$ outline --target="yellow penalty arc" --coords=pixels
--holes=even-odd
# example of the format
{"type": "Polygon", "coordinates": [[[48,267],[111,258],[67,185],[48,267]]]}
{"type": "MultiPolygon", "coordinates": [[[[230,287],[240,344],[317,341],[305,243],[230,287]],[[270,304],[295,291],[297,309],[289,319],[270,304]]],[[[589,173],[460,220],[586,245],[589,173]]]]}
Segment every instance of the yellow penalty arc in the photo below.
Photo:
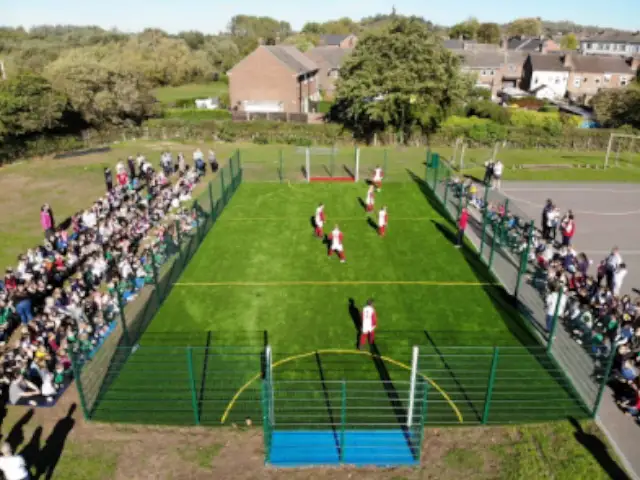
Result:
{"type": "MultiPolygon", "coordinates": [[[[411,367],[408,365],[391,358],[385,356],[373,354],[369,352],[356,350],[334,349],[322,349],[287,357],[271,364],[273,369],[294,361],[319,354],[358,355],[363,355],[382,360],[390,363],[406,370],[411,371],[411,367]]],[[[256,381],[260,379],[262,375],[258,373],[247,381],[235,394],[227,406],[221,418],[221,423],[224,424],[238,399],[246,389],[256,381]]],[[[458,419],[459,423],[463,423],[463,417],[460,411],[451,398],[437,383],[422,373],[418,372],[420,376],[436,389],[449,405],[458,419]]]]}

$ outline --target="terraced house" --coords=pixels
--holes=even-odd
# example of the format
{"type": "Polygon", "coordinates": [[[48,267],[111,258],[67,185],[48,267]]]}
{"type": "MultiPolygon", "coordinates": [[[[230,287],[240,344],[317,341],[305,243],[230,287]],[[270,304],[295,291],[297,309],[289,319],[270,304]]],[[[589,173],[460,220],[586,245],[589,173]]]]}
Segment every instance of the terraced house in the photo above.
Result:
{"type": "Polygon", "coordinates": [[[332,46],[321,46],[309,50],[306,54],[319,68],[317,76],[322,97],[325,100],[332,100],[335,96],[336,82],[340,75],[340,69],[345,59],[353,50],[349,48],[343,48],[332,46]]]}
{"type": "Polygon", "coordinates": [[[587,55],[601,55],[624,56],[632,56],[640,54],[640,32],[627,33],[623,32],[601,32],[601,33],[582,38],[580,41],[580,53],[587,55]]]}

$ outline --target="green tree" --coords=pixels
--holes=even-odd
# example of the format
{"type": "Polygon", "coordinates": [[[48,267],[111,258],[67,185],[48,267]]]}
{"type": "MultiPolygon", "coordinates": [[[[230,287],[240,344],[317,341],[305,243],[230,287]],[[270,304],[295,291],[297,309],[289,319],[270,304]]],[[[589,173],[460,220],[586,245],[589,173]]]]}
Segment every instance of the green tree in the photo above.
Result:
{"type": "Polygon", "coordinates": [[[470,87],[470,79],[460,73],[459,58],[447,50],[433,33],[422,22],[402,18],[395,21],[383,29],[372,31],[361,39],[354,51],[346,60],[341,70],[341,77],[337,83],[336,100],[330,116],[352,130],[357,137],[370,139],[374,133],[389,130],[396,132],[404,141],[408,141],[412,133],[418,131],[425,135],[434,132],[456,106],[462,102],[470,87]]]}
{"type": "Polygon", "coordinates": [[[591,101],[597,121],[604,126],[610,128],[618,128],[627,125],[636,129],[640,128],[640,88],[635,87],[613,90],[601,90],[591,101]]]}
{"type": "Polygon", "coordinates": [[[482,43],[495,44],[500,44],[501,34],[500,26],[496,23],[483,23],[478,26],[477,35],[477,40],[482,43]]]}
{"type": "Polygon", "coordinates": [[[472,40],[477,38],[478,30],[480,25],[477,19],[471,18],[466,21],[459,23],[453,26],[449,31],[449,38],[461,38],[465,40],[472,40]]]}
{"type": "Polygon", "coordinates": [[[275,43],[276,39],[283,40],[292,34],[293,30],[288,22],[279,21],[270,17],[262,17],[243,15],[236,15],[231,20],[228,29],[232,36],[239,37],[248,37],[257,40],[261,39],[266,43],[275,43]]]}
{"type": "Polygon", "coordinates": [[[563,36],[560,43],[561,43],[561,47],[566,50],[577,50],[579,45],[579,42],[575,34],[571,33],[570,33],[563,36]]]}
{"type": "Polygon", "coordinates": [[[7,136],[19,136],[32,134],[58,127],[67,109],[68,101],[65,95],[54,90],[49,82],[43,77],[32,74],[22,74],[0,83],[0,137],[7,136]]]}
{"type": "Polygon", "coordinates": [[[320,35],[325,33],[322,24],[321,24],[317,22],[307,22],[303,27],[301,31],[301,33],[305,34],[320,35]]]}
{"type": "Polygon", "coordinates": [[[510,35],[517,36],[522,36],[537,37],[542,34],[542,21],[538,18],[520,18],[522,19],[517,19],[512,22],[507,26],[507,30],[510,35]]]}
{"type": "Polygon", "coordinates": [[[316,46],[320,44],[320,39],[318,35],[301,33],[299,34],[293,35],[287,38],[283,43],[296,46],[300,51],[305,52],[316,46]]]}
{"type": "Polygon", "coordinates": [[[98,62],[89,58],[83,62],[77,63],[70,57],[62,57],[47,67],[46,74],[54,88],[66,94],[72,106],[82,117],[85,122],[95,127],[102,127],[109,124],[123,124],[131,122],[138,123],[155,113],[155,99],[150,92],[150,85],[141,75],[130,69],[117,69],[107,64],[98,62]]]}

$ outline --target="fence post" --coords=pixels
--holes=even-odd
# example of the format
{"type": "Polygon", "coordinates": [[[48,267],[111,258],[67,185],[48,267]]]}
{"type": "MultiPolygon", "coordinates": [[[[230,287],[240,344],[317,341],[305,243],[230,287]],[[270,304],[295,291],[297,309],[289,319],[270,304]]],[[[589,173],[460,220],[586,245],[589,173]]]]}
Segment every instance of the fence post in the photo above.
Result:
{"type": "Polygon", "coordinates": [[[151,262],[155,293],[157,297],[157,303],[159,308],[162,301],[162,295],[160,289],[158,268],[156,263],[154,254],[152,249],[150,247],[147,251],[151,262]]]}
{"type": "Polygon", "coordinates": [[[439,167],[440,163],[439,160],[439,156],[437,153],[433,153],[435,154],[432,154],[432,160],[434,160],[437,165],[435,169],[434,176],[433,189],[435,193],[436,190],[437,183],[438,179],[439,167]]]}
{"type": "Polygon", "coordinates": [[[558,294],[554,311],[551,328],[549,328],[549,336],[547,346],[547,356],[551,353],[552,346],[554,341],[554,338],[560,312],[560,308],[564,294],[564,288],[565,287],[561,286],[558,294]]]}
{"type": "Polygon", "coordinates": [[[488,218],[487,211],[488,213],[488,201],[489,189],[485,185],[485,190],[482,209],[483,215],[482,231],[481,235],[480,254],[481,259],[482,257],[483,251],[485,243],[486,237],[487,218],[488,218]]]}
{"type": "Polygon", "coordinates": [[[424,437],[424,430],[427,418],[428,408],[428,394],[430,385],[426,379],[423,379],[423,396],[421,404],[421,419],[419,441],[419,445],[417,455],[418,461],[421,457],[421,452],[423,447],[424,437]]]}
{"type": "Polygon", "coordinates": [[[271,434],[272,428],[269,421],[267,400],[269,396],[268,391],[268,386],[266,382],[262,382],[262,400],[263,426],[263,431],[265,454],[265,463],[270,463],[271,439],[271,434]]]}
{"type": "Polygon", "coordinates": [[[199,414],[197,394],[195,380],[193,368],[193,360],[192,347],[188,346],[190,347],[186,347],[187,361],[188,372],[189,376],[189,380],[191,395],[192,405],[194,416],[195,425],[198,426],[200,423],[200,416],[199,414]]]}
{"type": "Polygon", "coordinates": [[[128,328],[126,322],[125,307],[121,292],[116,285],[116,290],[118,306],[120,315],[124,338],[127,346],[130,346],[130,340],[128,328]]]}
{"type": "Polygon", "coordinates": [[[77,357],[77,353],[72,351],[71,353],[72,369],[78,393],[82,411],[85,420],[89,420],[90,416],[85,397],[82,382],[80,377],[81,373],[81,368],[78,362],[77,357]]]}
{"type": "Polygon", "coordinates": [[[416,386],[418,366],[419,351],[419,347],[414,345],[412,349],[412,356],[411,367],[410,380],[409,403],[408,408],[407,423],[407,427],[410,428],[413,423],[413,414],[415,406],[416,386]]]}
{"type": "Polygon", "coordinates": [[[221,192],[221,198],[223,202],[224,203],[222,204],[226,206],[226,194],[225,185],[224,172],[224,168],[220,168],[221,192]]]}
{"type": "Polygon", "coordinates": [[[181,248],[182,240],[182,235],[180,227],[180,222],[179,220],[175,220],[174,226],[175,224],[176,235],[178,247],[179,249],[181,248]]]}
{"type": "Polygon", "coordinates": [[[283,151],[281,148],[279,151],[279,176],[280,184],[281,182],[282,184],[284,175],[283,174],[284,162],[283,155],[283,151]]]}
{"type": "Polygon", "coordinates": [[[215,217],[215,212],[214,214],[215,206],[214,200],[213,198],[212,183],[210,180],[208,183],[208,193],[210,204],[211,211],[210,215],[212,219],[215,217]]]}
{"type": "Polygon", "coordinates": [[[606,386],[613,367],[614,362],[616,355],[617,349],[613,343],[611,345],[611,351],[606,363],[605,368],[603,372],[603,377],[598,389],[597,395],[594,404],[593,409],[591,413],[592,418],[596,417],[604,392],[606,386]]]}
{"type": "Polygon", "coordinates": [[[385,147],[384,151],[383,170],[385,176],[388,177],[388,151],[385,147]]]}
{"type": "Polygon", "coordinates": [[[345,454],[345,448],[346,426],[346,408],[347,404],[346,387],[346,382],[343,378],[341,386],[341,418],[340,441],[340,448],[339,452],[340,456],[339,460],[341,464],[344,462],[345,454]]]}
{"type": "Polygon", "coordinates": [[[533,240],[534,223],[532,219],[529,225],[529,230],[526,249],[522,253],[521,261],[515,288],[514,291],[514,296],[517,300],[518,295],[520,286],[522,281],[522,277],[526,274],[529,257],[530,252],[533,240]]]}
{"type": "Polygon", "coordinates": [[[498,222],[494,230],[492,240],[490,253],[489,257],[488,266],[489,270],[492,270],[493,262],[494,259],[496,246],[500,244],[501,226],[501,222],[498,222]]]}
{"type": "Polygon", "coordinates": [[[482,420],[482,424],[485,425],[487,424],[490,411],[491,402],[495,380],[497,370],[497,366],[499,357],[499,347],[495,346],[493,350],[493,354],[492,359],[490,370],[485,398],[482,420]]]}

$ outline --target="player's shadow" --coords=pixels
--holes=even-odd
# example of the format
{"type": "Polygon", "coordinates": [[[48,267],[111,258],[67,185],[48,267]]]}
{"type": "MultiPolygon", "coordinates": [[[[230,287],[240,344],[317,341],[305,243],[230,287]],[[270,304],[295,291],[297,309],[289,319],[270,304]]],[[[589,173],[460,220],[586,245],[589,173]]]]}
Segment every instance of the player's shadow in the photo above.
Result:
{"type": "Polygon", "coordinates": [[[365,179],[365,184],[368,186],[373,185],[373,183],[371,179],[365,179]]]}
{"type": "Polygon", "coordinates": [[[316,226],[315,216],[313,214],[310,218],[310,223],[311,227],[315,230],[316,226]]]}
{"type": "Polygon", "coordinates": [[[28,469],[29,469],[33,466],[35,466],[38,460],[40,452],[40,446],[43,428],[40,426],[35,429],[33,433],[30,441],[23,447],[19,453],[23,458],[28,469]]]}
{"type": "Polygon", "coordinates": [[[329,389],[326,383],[326,379],[320,355],[317,351],[315,355],[316,362],[318,369],[326,407],[328,418],[333,434],[335,444],[338,451],[343,447],[340,444],[337,428],[336,419],[331,401],[329,389]]]}
{"type": "Polygon", "coordinates": [[[355,328],[356,332],[356,339],[355,341],[356,349],[359,345],[359,339],[362,328],[361,314],[353,298],[348,298],[348,311],[355,328]]]}
{"type": "Polygon", "coordinates": [[[357,198],[358,202],[363,209],[364,210],[366,211],[366,205],[364,200],[360,197],[357,198]]]}
{"type": "Polygon", "coordinates": [[[39,454],[36,463],[36,473],[33,478],[38,479],[42,478],[46,480],[50,480],[53,476],[56,467],[59,461],[65,446],[68,436],[75,425],[75,421],[73,417],[77,407],[74,402],[70,407],[65,417],[58,421],[47,438],[46,442],[39,454]]]}
{"type": "Polygon", "coordinates": [[[370,217],[367,217],[367,223],[371,229],[372,228],[376,233],[378,230],[378,226],[376,222],[370,217]]]}
{"type": "Polygon", "coordinates": [[[25,439],[24,434],[24,428],[29,421],[33,418],[35,411],[34,409],[29,409],[15,424],[10,431],[7,436],[5,441],[9,444],[12,450],[14,451],[23,443],[25,439]]]}
{"type": "Polygon", "coordinates": [[[613,458],[609,452],[608,446],[599,438],[595,435],[585,432],[581,424],[573,417],[569,417],[568,420],[575,429],[574,434],[574,438],[590,453],[600,466],[609,476],[613,480],[629,480],[630,478],[627,474],[618,464],[613,458]]]}
{"type": "Polygon", "coordinates": [[[327,234],[324,234],[323,238],[322,239],[322,243],[325,247],[326,249],[326,253],[329,254],[331,253],[331,242],[327,234]]]}

